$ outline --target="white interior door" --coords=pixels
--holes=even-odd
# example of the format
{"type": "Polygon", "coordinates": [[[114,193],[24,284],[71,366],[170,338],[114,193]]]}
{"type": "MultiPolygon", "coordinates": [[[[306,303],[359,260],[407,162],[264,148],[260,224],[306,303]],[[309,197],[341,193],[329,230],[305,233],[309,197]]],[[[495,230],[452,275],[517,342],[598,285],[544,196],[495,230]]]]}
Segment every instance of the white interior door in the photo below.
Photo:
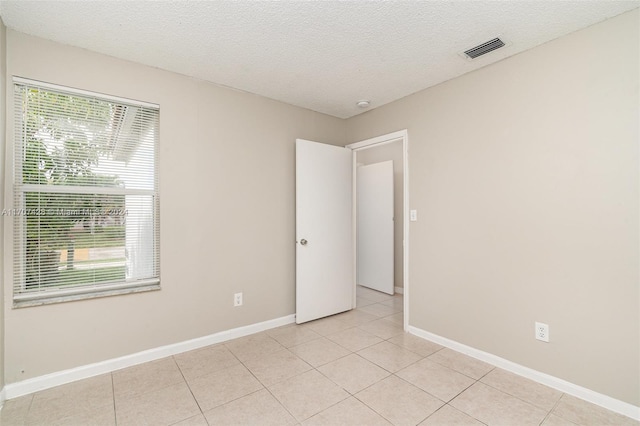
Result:
{"type": "Polygon", "coordinates": [[[351,149],[298,139],[296,143],[296,320],[298,324],[352,309],[353,304],[353,280],[354,276],[352,218],[352,153],[351,149]]]}
{"type": "Polygon", "coordinates": [[[393,160],[357,167],[357,284],[389,294],[394,294],[394,225],[393,221],[394,203],[393,168],[393,160]]]}

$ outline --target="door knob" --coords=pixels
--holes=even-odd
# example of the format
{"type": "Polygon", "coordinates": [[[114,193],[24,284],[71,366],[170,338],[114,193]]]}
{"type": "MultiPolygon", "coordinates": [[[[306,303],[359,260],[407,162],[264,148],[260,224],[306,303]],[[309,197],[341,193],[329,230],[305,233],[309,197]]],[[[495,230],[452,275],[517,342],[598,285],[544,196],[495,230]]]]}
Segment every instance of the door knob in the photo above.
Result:
{"type": "Polygon", "coordinates": [[[300,242],[300,244],[304,246],[307,245],[308,241],[305,239],[301,239],[300,242]]]}

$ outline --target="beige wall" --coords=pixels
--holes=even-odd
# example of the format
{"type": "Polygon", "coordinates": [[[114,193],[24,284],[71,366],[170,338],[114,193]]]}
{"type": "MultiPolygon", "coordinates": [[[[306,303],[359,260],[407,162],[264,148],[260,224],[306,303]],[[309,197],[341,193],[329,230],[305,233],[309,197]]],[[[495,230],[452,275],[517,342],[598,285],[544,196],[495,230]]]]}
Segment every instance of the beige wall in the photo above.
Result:
{"type": "Polygon", "coordinates": [[[358,151],[356,155],[357,162],[366,165],[391,160],[393,161],[394,191],[394,287],[403,287],[403,180],[403,156],[402,141],[358,151]]]}
{"type": "MultiPolygon", "coordinates": [[[[6,98],[5,94],[6,74],[6,28],[1,18],[0,20],[0,116],[0,167],[4,168],[5,161],[5,145],[6,115],[2,112],[6,111],[6,98]]],[[[4,375],[4,293],[0,290],[0,390],[5,385],[4,375]]],[[[4,218],[0,215],[0,271],[4,271],[4,218]]],[[[5,186],[4,173],[0,173],[0,211],[4,210],[4,190],[5,186]]],[[[4,289],[4,278],[2,273],[0,273],[0,289],[4,289]]]]}
{"type": "Polygon", "coordinates": [[[410,207],[419,210],[419,221],[410,223],[410,324],[635,405],[640,405],[639,208],[638,130],[639,126],[639,18],[636,10],[348,120],[348,141],[356,141],[406,128],[409,135],[410,207]],[[550,325],[551,343],[534,341],[534,320],[550,325]]]}
{"type": "Polygon", "coordinates": [[[9,30],[7,34],[7,54],[8,74],[160,104],[161,275],[162,291],[12,310],[10,271],[6,267],[5,306],[6,379],[8,383],[116,357],[229,329],[289,315],[295,313],[294,268],[294,145],[296,137],[343,145],[345,123],[341,120],[253,95],[227,89],[171,73],[35,38],[9,30]],[[234,292],[244,292],[244,306],[233,309],[232,302],[234,292]]]}

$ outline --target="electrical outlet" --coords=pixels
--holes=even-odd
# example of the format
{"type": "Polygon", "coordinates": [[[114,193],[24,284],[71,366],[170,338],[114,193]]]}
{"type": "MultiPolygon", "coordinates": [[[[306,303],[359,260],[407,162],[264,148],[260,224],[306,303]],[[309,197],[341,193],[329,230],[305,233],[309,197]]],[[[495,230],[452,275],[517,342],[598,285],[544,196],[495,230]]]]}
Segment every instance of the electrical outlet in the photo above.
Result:
{"type": "Polygon", "coordinates": [[[545,342],[549,342],[549,326],[546,324],[538,322],[535,322],[535,338],[538,340],[545,342]]]}
{"type": "Polygon", "coordinates": [[[242,306],[243,302],[243,294],[241,293],[237,293],[235,294],[234,295],[234,307],[242,306]]]}

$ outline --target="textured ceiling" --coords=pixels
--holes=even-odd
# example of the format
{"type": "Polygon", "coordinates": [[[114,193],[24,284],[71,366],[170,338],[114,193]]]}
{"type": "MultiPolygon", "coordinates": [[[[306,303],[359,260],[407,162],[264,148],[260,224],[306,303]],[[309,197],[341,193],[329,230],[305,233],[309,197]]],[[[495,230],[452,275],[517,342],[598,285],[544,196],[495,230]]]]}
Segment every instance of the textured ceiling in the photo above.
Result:
{"type": "Polygon", "coordinates": [[[8,1],[1,0],[0,15],[7,26],[18,31],[195,77],[342,118],[353,116],[364,111],[354,106],[357,100],[368,99],[374,108],[637,7],[638,1],[418,1],[400,2],[353,1],[258,2],[182,1],[153,2],[131,1],[8,1]],[[500,35],[510,44],[505,47],[473,61],[464,60],[458,53],[500,35]]]}

